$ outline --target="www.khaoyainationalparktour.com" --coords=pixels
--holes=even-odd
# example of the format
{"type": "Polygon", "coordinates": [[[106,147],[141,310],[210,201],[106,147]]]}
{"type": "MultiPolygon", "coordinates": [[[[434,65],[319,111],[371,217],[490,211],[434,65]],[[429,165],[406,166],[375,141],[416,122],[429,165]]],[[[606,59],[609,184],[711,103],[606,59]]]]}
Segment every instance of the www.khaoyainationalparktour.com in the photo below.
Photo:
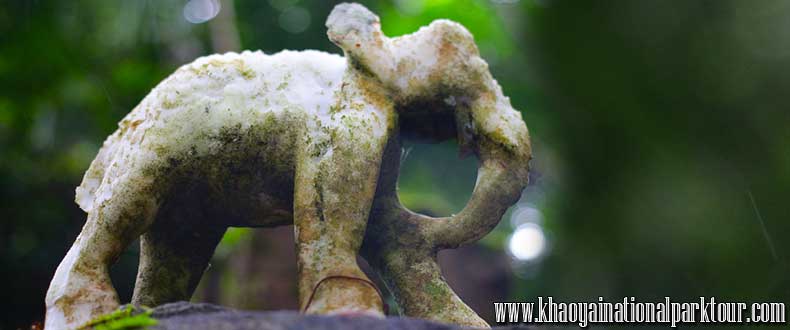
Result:
{"type": "Polygon", "coordinates": [[[532,302],[493,302],[496,323],[565,324],[577,324],[583,329],[592,324],[663,324],[675,328],[682,324],[714,324],[749,325],[762,324],[767,325],[786,324],[785,304],[781,302],[744,302],[722,301],[712,297],[701,297],[696,301],[677,302],[666,296],[663,301],[640,302],[634,297],[625,297],[619,301],[606,301],[602,296],[593,302],[570,302],[558,301],[551,297],[538,297],[532,302]]]}

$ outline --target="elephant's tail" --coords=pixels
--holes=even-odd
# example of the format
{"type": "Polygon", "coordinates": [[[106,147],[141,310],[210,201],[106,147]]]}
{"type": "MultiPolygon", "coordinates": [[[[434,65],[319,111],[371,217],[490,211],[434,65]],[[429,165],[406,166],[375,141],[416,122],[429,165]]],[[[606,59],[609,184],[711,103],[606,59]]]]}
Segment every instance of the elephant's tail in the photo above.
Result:
{"type": "Polygon", "coordinates": [[[116,151],[117,142],[120,137],[120,129],[107,138],[98,153],[96,157],[91,163],[88,169],[85,173],[81,184],[76,189],[75,201],[84,212],[89,212],[93,207],[94,202],[97,191],[101,185],[106,171],[116,151]]]}

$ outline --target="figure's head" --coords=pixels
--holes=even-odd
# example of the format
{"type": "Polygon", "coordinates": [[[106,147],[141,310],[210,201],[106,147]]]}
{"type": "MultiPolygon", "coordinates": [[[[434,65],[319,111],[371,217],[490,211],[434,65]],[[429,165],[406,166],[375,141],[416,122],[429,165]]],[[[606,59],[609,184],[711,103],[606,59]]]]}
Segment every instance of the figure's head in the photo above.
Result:
{"type": "Polygon", "coordinates": [[[379,18],[365,7],[355,3],[343,3],[336,6],[332,11],[327,19],[326,25],[328,29],[327,33],[330,40],[345,50],[353,50],[357,44],[361,45],[373,41],[375,33],[380,33],[379,24],[379,18]]]}
{"type": "Polygon", "coordinates": [[[386,49],[385,41],[388,41],[381,31],[379,18],[365,7],[355,3],[342,3],[334,7],[326,22],[327,34],[329,39],[343,50],[348,58],[356,61],[367,69],[371,66],[380,66],[384,63],[376,63],[383,60],[385,61],[391,58],[386,49]]]}

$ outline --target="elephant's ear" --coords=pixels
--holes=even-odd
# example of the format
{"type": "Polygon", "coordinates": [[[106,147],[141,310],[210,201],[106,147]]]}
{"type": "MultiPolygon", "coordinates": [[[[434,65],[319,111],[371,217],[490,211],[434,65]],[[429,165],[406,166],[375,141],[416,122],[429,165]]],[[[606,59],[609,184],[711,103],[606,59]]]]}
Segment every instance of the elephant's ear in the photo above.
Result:
{"type": "Polygon", "coordinates": [[[393,71],[394,61],[389,51],[390,39],[385,36],[381,30],[379,17],[360,4],[352,3],[345,3],[335,6],[326,21],[327,35],[329,39],[343,50],[351,65],[372,73],[377,76],[388,75],[393,71]]]}

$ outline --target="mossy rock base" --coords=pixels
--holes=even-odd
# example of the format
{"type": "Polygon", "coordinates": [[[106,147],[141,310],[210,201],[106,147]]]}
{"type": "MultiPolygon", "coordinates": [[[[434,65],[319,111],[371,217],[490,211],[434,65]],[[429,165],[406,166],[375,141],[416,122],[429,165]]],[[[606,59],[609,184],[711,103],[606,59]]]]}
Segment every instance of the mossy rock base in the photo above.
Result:
{"type": "MultiPolygon", "coordinates": [[[[210,304],[178,302],[160,306],[154,309],[152,316],[158,320],[158,324],[150,329],[173,330],[283,330],[290,329],[321,330],[407,330],[453,330],[466,328],[411,318],[391,317],[383,319],[363,317],[304,315],[294,311],[241,311],[210,304]]],[[[515,326],[493,328],[498,330],[513,329],[529,329],[533,327],[515,326]]]]}

